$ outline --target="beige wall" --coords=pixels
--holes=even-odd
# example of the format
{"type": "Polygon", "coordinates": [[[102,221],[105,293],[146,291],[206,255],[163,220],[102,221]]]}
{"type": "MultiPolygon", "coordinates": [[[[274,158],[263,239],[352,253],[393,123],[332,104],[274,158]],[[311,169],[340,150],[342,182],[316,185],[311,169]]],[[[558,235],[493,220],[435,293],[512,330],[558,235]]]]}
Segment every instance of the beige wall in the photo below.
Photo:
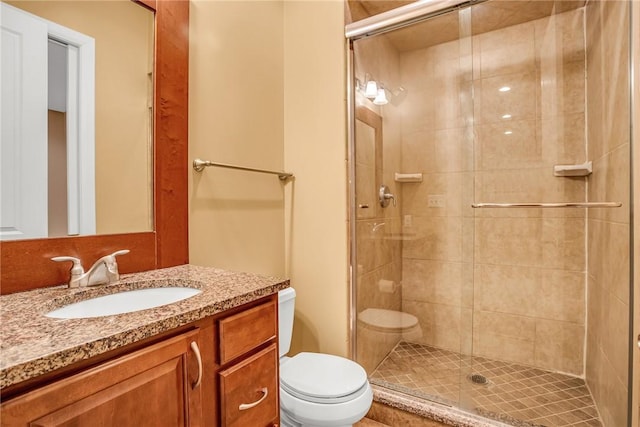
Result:
{"type": "Polygon", "coordinates": [[[48,232],[50,237],[61,237],[68,235],[67,208],[67,186],[66,125],[66,114],[48,109],[48,176],[47,180],[48,188],[48,232]]]}
{"type": "Polygon", "coordinates": [[[630,148],[629,129],[630,124],[628,84],[629,77],[628,42],[628,2],[591,2],[587,7],[587,69],[588,73],[587,100],[589,156],[593,161],[593,175],[589,177],[589,199],[593,201],[623,201],[623,209],[590,210],[588,221],[588,313],[586,377],[605,426],[624,426],[627,422],[629,307],[629,199],[630,148]]]}
{"type": "Polygon", "coordinates": [[[96,59],[96,115],[95,119],[96,183],[96,229],[98,234],[120,233],[152,230],[153,224],[150,176],[152,172],[150,131],[149,93],[152,51],[153,13],[129,1],[20,1],[7,2],[19,8],[82,33],[95,39],[96,59]]]}
{"type": "Polygon", "coordinates": [[[343,4],[339,1],[268,1],[264,2],[192,1],[190,33],[190,157],[270,169],[284,169],[295,174],[295,180],[283,185],[273,176],[211,168],[190,177],[190,261],[195,264],[290,277],[292,286],[298,291],[292,353],[307,350],[346,355],[348,350],[347,300],[346,139],[344,71],[343,4]]]}
{"type": "MultiPolygon", "coordinates": [[[[279,1],[192,1],[190,8],[190,94],[189,160],[196,158],[250,167],[279,170],[284,168],[283,18],[283,3],[279,1]]],[[[190,228],[190,263],[281,276],[285,274],[284,249],[284,189],[295,185],[291,183],[282,184],[276,176],[217,168],[208,168],[200,174],[190,170],[189,190],[190,228]]]]}
{"type": "Polygon", "coordinates": [[[348,304],[346,140],[344,21],[343,2],[330,0],[326,1],[284,1],[284,80],[285,168],[296,174],[295,182],[287,188],[285,203],[286,273],[298,292],[294,333],[293,351],[308,350],[344,355],[348,354],[348,304]]]}

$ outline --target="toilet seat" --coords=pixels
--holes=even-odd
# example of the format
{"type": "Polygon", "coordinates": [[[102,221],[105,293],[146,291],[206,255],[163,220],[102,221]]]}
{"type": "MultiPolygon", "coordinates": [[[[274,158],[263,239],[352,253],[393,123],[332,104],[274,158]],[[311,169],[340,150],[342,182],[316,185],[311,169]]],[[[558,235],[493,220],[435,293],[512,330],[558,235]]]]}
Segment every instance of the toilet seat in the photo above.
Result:
{"type": "Polygon", "coordinates": [[[384,331],[402,332],[418,325],[418,319],[413,315],[404,312],[377,308],[367,308],[358,314],[358,320],[373,329],[384,331]]]}
{"type": "Polygon", "coordinates": [[[366,371],[357,363],[342,357],[324,354],[302,352],[288,360],[285,364],[281,365],[280,376],[280,384],[282,389],[291,395],[305,401],[327,404],[346,402],[357,398],[366,392],[368,383],[366,371]]]}

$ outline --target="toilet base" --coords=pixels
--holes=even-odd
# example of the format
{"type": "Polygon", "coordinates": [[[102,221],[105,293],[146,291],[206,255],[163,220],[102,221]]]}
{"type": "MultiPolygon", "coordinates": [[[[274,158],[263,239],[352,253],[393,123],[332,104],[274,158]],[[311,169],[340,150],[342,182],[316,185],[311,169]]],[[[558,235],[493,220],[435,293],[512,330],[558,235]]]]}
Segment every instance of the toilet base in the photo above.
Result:
{"type": "Polygon", "coordinates": [[[373,392],[368,381],[363,388],[353,395],[353,399],[345,402],[329,404],[320,404],[300,399],[290,394],[282,388],[280,388],[280,414],[282,427],[350,427],[355,423],[365,417],[371,406],[373,399],[373,392]]]}
{"type": "MultiPolygon", "coordinates": [[[[285,412],[281,411],[280,412],[280,423],[281,427],[318,427],[318,426],[311,424],[302,424],[297,422],[290,419],[285,412]]],[[[352,423],[347,425],[343,425],[335,426],[336,427],[353,427],[352,423]]]]}

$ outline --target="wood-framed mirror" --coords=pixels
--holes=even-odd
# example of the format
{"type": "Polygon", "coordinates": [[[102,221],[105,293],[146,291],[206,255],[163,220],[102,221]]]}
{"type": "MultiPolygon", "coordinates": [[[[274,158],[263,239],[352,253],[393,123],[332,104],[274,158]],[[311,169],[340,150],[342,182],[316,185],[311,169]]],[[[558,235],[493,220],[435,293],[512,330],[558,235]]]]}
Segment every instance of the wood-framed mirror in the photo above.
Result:
{"type": "Polygon", "coordinates": [[[87,269],[100,256],[122,249],[131,249],[130,254],[118,258],[120,272],[125,273],[179,265],[188,263],[188,100],[189,0],[133,0],[141,6],[155,12],[154,92],[154,148],[153,163],[154,231],[136,233],[36,239],[0,242],[0,293],[5,294],[66,283],[69,277],[69,266],[52,262],[51,257],[64,255],[78,257],[87,269]]]}

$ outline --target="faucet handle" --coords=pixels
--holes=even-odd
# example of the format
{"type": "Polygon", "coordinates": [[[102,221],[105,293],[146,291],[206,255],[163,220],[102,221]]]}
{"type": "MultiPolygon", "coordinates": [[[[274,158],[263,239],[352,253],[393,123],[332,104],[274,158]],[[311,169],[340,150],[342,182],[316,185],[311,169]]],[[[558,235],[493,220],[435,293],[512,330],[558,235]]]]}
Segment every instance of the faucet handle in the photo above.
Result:
{"type": "Polygon", "coordinates": [[[381,207],[386,208],[389,204],[390,199],[393,203],[393,206],[396,207],[396,196],[391,193],[389,188],[385,185],[381,185],[379,189],[379,202],[381,207]]]}
{"type": "Polygon", "coordinates": [[[92,286],[111,283],[119,280],[118,266],[116,260],[116,256],[129,253],[129,250],[120,250],[110,254],[100,257],[87,272],[87,286],[92,286]]]}
{"type": "Polygon", "coordinates": [[[107,256],[103,257],[104,261],[107,271],[107,275],[110,281],[118,281],[119,277],[118,264],[117,266],[116,256],[128,254],[131,250],[125,249],[123,250],[119,250],[107,256]]]}
{"type": "Polygon", "coordinates": [[[51,258],[52,261],[58,262],[62,262],[69,261],[73,263],[70,271],[72,278],[84,274],[84,269],[79,258],[68,256],[60,256],[51,258]]]}

